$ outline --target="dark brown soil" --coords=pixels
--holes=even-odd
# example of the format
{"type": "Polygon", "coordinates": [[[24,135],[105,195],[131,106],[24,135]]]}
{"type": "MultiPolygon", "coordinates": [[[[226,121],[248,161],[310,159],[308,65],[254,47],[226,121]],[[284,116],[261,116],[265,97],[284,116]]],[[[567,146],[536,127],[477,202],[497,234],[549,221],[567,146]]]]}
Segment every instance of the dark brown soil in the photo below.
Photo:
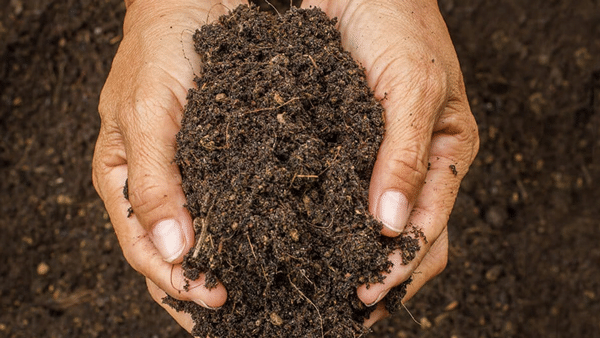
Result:
{"type": "MultiPolygon", "coordinates": [[[[600,4],[596,0],[572,1],[465,0],[440,2],[461,62],[472,109],[479,125],[482,143],[479,155],[465,180],[449,223],[450,253],[448,268],[405,305],[423,325],[416,325],[405,311],[375,326],[372,338],[427,337],[600,337],[600,229],[599,225],[600,139],[600,39],[600,4]]],[[[93,149],[100,123],[97,113],[98,96],[122,34],[121,26],[125,10],[121,0],[89,1],[3,1],[0,7],[0,253],[0,337],[189,337],[147,293],[143,279],[125,262],[103,206],[92,188],[90,174],[93,149]]]]}
{"type": "MultiPolygon", "coordinates": [[[[408,263],[419,249],[419,231],[411,229],[404,235],[392,239],[380,236],[382,225],[368,213],[368,187],[379,144],[383,137],[383,109],[368,87],[363,71],[342,48],[340,36],[331,20],[320,10],[292,10],[281,16],[242,6],[213,24],[204,26],[194,36],[196,50],[203,59],[202,70],[196,81],[197,89],[191,89],[178,136],[176,161],[180,168],[188,209],[195,220],[197,244],[188,254],[183,264],[187,277],[194,279],[206,272],[208,287],[215,286],[219,279],[228,291],[228,302],[217,311],[208,310],[194,303],[167,301],[177,308],[192,313],[195,323],[194,334],[203,337],[355,337],[365,333],[362,323],[371,311],[357,298],[356,289],[361,284],[382,282],[381,272],[392,267],[387,258],[395,248],[403,250],[404,264],[408,263]]],[[[390,293],[390,309],[398,309],[406,287],[406,282],[390,293]]]]}

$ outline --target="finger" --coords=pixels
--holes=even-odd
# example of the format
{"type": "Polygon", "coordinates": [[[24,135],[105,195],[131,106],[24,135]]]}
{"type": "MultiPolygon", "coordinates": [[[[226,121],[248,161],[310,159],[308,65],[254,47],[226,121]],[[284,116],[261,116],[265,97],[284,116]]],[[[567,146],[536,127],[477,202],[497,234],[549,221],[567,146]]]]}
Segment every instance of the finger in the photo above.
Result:
{"type": "Polygon", "coordinates": [[[215,309],[225,303],[227,295],[225,288],[220,284],[210,290],[205,287],[204,274],[194,281],[187,281],[183,276],[183,271],[180,264],[174,265],[164,261],[160,253],[150,239],[147,231],[139,222],[136,216],[127,217],[127,210],[129,203],[123,196],[121,183],[127,178],[127,165],[121,165],[107,170],[105,176],[99,176],[97,182],[117,236],[125,257],[134,269],[153,281],[160,288],[176,299],[193,301],[202,306],[215,309]],[[189,288],[185,288],[186,283],[189,283],[189,288]]]}
{"type": "Polygon", "coordinates": [[[191,218],[185,206],[186,200],[181,187],[181,177],[177,166],[174,162],[176,142],[175,137],[180,127],[182,105],[177,97],[168,89],[177,85],[166,79],[151,89],[141,89],[136,93],[137,101],[131,111],[124,111],[119,114],[119,124],[123,132],[128,164],[128,177],[129,199],[136,218],[148,233],[152,241],[165,261],[170,262],[181,262],[183,255],[193,246],[194,236],[191,218]],[[154,98],[161,98],[161,102],[156,102],[154,98]]]}
{"type": "MultiPolygon", "coordinates": [[[[477,135],[470,132],[473,125],[468,108],[463,106],[461,110],[454,110],[452,104],[440,119],[440,127],[435,129],[431,145],[431,154],[428,165],[430,169],[427,173],[426,182],[423,186],[410,217],[409,223],[413,227],[422,231],[427,241],[421,240],[421,248],[414,259],[407,264],[403,265],[400,253],[396,252],[390,258],[394,264],[392,271],[386,278],[383,284],[375,284],[368,290],[364,287],[358,291],[367,304],[381,297],[393,286],[397,285],[410,277],[413,271],[427,254],[431,246],[442,233],[447,237],[446,226],[462,179],[466,173],[477,151],[477,135]]],[[[445,267],[445,260],[439,264],[445,267]]]]}
{"type": "Polygon", "coordinates": [[[444,270],[447,262],[448,248],[448,239],[447,232],[444,232],[432,246],[412,275],[412,282],[407,286],[406,293],[402,301],[406,302],[410,300],[428,281],[432,279],[444,270]]]}
{"type": "Polygon", "coordinates": [[[378,303],[375,309],[370,315],[362,324],[366,327],[370,327],[376,323],[377,322],[389,316],[389,314],[385,307],[385,301],[383,301],[378,303]]]}
{"type": "Polygon", "coordinates": [[[447,231],[445,230],[428,250],[422,250],[418,253],[426,252],[420,260],[415,259],[407,265],[403,263],[400,252],[394,252],[389,258],[394,265],[390,273],[384,274],[386,277],[383,283],[375,284],[371,284],[369,288],[365,285],[360,286],[357,292],[360,299],[369,306],[377,305],[383,299],[392,288],[404,282],[412,276],[414,278],[407,288],[407,293],[402,301],[406,301],[429,280],[441,272],[445,268],[447,260],[447,231]],[[419,273],[412,273],[417,269],[419,273]],[[410,290],[410,297],[408,292],[410,290]]]}
{"type": "Polygon", "coordinates": [[[164,303],[163,300],[167,295],[164,291],[160,289],[157,285],[147,278],[146,281],[149,292],[153,299],[171,315],[177,322],[183,328],[191,334],[194,324],[193,319],[189,313],[179,312],[170,306],[164,303]]]}
{"type": "MultiPolygon", "coordinates": [[[[409,301],[428,281],[432,279],[443,270],[443,266],[441,266],[441,262],[445,262],[448,249],[448,243],[447,236],[441,236],[432,246],[427,254],[423,259],[412,279],[411,283],[407,286],[405,295],[402,300],[403,304],[409,301]]],[[[384,297],[381,301],[376,302],[376,308],[364,323],[365,327],[370,327],[376,322],[389,316],[389,313],[386,308],[386,301],[384,297]]]]}
{"type": "MultiPolygon", "coordinates": [[[[410,93],[410,96],[401,95],[394,97],[396,93],[390,93],[390,102],[383,102],[386,113],[386,130],[372,174],[369,193],[370,212],[385,225],[383,234],[389,236],[395,236],[404,230],[411,212],[422,189],[427,174],[429,154],[433,127],[443,106],[444,95],[440,89],[426,88],[422,83],[411,88],[405,88],[405,93],[410,93]]],[[[407,81],[418,84],[419,79],[407,81]]]]}

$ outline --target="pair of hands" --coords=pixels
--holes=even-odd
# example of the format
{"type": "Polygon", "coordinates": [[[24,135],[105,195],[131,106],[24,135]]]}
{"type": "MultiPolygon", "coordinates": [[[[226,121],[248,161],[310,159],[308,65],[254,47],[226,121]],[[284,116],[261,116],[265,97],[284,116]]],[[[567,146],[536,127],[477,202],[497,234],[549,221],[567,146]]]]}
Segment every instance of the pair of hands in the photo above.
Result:
{"type": "MultiPolygon", "coordinates": [[[[373,170],[369,193],[370,211],[385,224],[383,235],[396,237],[408,223],[420,227],[428,240],[412,262],[404,266],[398,253],[389,258],[395,265],[382,284],[358,287],[358,296],[367,305],[377,304],[377,308],[365,323],[368,327],[387,314],[380,301],[389,289],[414,276],[404,300],[411,298],[425,283],[443,270],[446,264],[448,247],[447,224],[460,184],[476,154],[479,142],[476,123],[470,111],[458,61],[446,27],[435,0],[304,0],[302,7],[318,6],[331,17],[337,17],[344,46],[366,70],[369,84],[385,108],[386,132],[373,170]]],[[[187,292],[180,263],[194,243],[192,220],[186,209],[179,171],[173,160],[176,149],[175,136],[179,129],[188,88],[194,86],[193,79],[200,61],[193,49],[192,36],[195,29],[245,2],[241,0],[137,0],[128,2],[124,26],[124,35],[101,95],[99,108],[102,124],[94,155],[93,170],[94,184],[108,211],[125,257],[133,268],[144,275],[151,295],[189,332],[193,326],[191,317],[162,304],[161,299],[168,294],[178,299],[192,301],[209,308],[220,307],[226,300],[227,292],[222,285],[210,291],[204,287],[203,277],[192,283],[187,292]],[[123,196],[123,184],[129,178],[129,202],[123,196]],[[130,203],[135,212],[131,218],[126,217],[130,203]]]]}

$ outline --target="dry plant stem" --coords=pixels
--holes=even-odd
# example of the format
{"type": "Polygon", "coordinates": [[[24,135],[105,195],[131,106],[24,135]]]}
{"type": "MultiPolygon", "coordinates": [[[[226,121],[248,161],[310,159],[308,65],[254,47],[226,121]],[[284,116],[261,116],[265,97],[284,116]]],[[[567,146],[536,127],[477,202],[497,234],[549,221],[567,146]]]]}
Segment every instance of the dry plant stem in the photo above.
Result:
{"type": "Polygon", "coordinates": [[[208,220],[210,216],[210,211],[211,213],[214,203],[212,204],[207,213],[207,215],[203,220],[199,217],[195,218],[193,222],[195,228],[201,227],[200,235],[196,244],[192,257],[196,259],[203,246],[204,241],[205,242],[208,232],[208,220]]]}
{"type": "Polygon", "coordinates": [[[249,113],[254,113],[266,111],[275,110],[283,107],[299,99],[298,97],[295,97],[276,107],[264,108],[259,109],[248,112],[249,113]]]}
{"type": "Polygon", "coordinates": [[[409,310],[404,303],[405,302],[400,302],[400,303],[410,316],[414,322],[420,326],[422,326],[422,325],[419,321],[418,322],[409,310]]]}
{"type": "Polygon", "coordinates": [[[287,276],[290,283],[299,293],[302,297],[308,301],[316,310],[320,320],[320,326],[322,337],[324,337],[323,320],[319,310],[317,306],[292,282],[290,276],[289,278],[289,275],[287,276]]]}

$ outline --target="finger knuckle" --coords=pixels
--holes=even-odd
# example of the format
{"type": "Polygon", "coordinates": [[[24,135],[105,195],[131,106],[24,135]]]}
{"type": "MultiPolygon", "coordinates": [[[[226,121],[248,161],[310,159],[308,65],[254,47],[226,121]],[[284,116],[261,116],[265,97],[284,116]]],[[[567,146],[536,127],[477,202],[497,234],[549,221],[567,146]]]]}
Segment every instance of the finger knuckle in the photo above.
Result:
{"type": "Polygon", "coordinates": [[[99,182],[100,180],[97,166],[99,165],[96,159],[93,161],[92,170],[92,182],[93,186],[98,194],[99,194],[102,199],[102,195],[103,196],[100,189],[100,184],[99,182]]]}
{"type": "MultiPolygon", "coordinates": [[[[114,224],[114,226],[122,248],[124,257],[128,264],[137,272],[146,277],[150,277],[152,269],[148,267],[149,257],[140,258],[140,253],[147,252],[152,252],[152,248],[147,234],[142,235],[135,238],[129,238],[119,230],[123,225],[114,224]]],[[[150,254],[154,256],[154,253],[150,254]]]]}
{"type": "Polygon", "coordinates": [[[443,272],[447,266],[448,262],[448,255],[446,251],[440,258],[437,263],[436,269],[434,269],[434,276],[436,276],[443,272]]]}
{"type": "Polygon", "coordinates": [[[471,115],[469,127],[470,142],[472,151],[471,162],[474,160],[479,150],[480,146],[480,142],[479,129],[476,121],[472,114],[471,115]]]}
{"type": "Polygon", "coordinates": [[[151,214],[160,209],[166,204],[168,196],[157,182],[158,182],[155,178],[150,175],[145,175],[131,180],[130,185],[130,200],[132,207],[137,214],[151,214]]]}
{"type": "Polygon", "coordinates": [[[102,158],[101,151],[102,153],[101,146],[102,142],[103,144],[102,133],[100,133],[96,146],[92,160],[92,182],[94,187],[96,191],[100,196],[101,198],[105,198],[103,196],[101,180],[105,176],[107,171],[107,167],[105,163],[102,158]]]}
{"type": "Polygon", "coordinates": [[[427,272],[429,279],[433,278],[437,276],[443,272],[447,266],[448,262],[448,257],[447,253],[441,253],[434,258],[436,259],[431,259],[426,262],[421,262],[427,264],[424,268],[427,269],[427,272]]]}
{"type": "Polygon", "coordinates": [[[438,99],[440,102],[444,100],[448,94],[448,76],[442,67],[435,66],[428,58],[421,57],[420,59],[413,59],[408,76],[409,89],[415,96],[419,96],[426,99],[438,99]]]}
{"type": "Polygon", "coordinates": [[[416,150],[406,150],[402,152],[402,157],[394,156],[389,163],[391,167],[389,171],[395,177],[397,181],[403,182],[410,185],[410,189],[417,190],[426,177],[427,165],[416,150]]]}
{"type": "Polygon", "coordinates": [[[479,135],[478,126],[474,117],[470,111],[470,109],[466,108],[459,121],[460,125],[457,129],[461,131],[454,136],[459,137],[459,142],[464,145],[464,149],[467,156],[466,160],[470,163],[474,160],[479,149],[480,142],[479,135]]]}
{"type": "Polygon", "coordinates": [[[449,75],[445,68],[432,63],[431,58],[425,56],[425,53],[419,53],[418,55],[397,57],[395,60],[386,65],[380,65],[381,70],[377,78],[375,91],[381,94],[385,93],[391,98],[400,98],[403,102],[411,104],[418,104],[424,102],[428,102],[441,107],[446,100],[449,94],[449,75]]]}

